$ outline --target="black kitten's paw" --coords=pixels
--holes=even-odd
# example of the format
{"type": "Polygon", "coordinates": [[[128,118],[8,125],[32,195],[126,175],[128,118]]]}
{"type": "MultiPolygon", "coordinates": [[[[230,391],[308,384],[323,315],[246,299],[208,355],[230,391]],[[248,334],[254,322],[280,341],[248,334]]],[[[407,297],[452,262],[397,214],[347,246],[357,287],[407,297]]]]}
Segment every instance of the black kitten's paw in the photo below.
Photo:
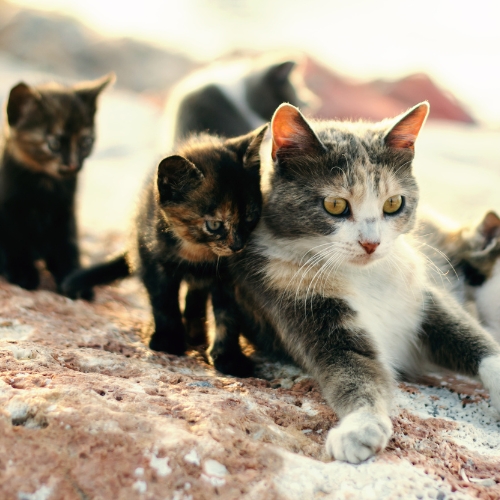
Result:
{"type": "Polygon", "coordinates": [[[186,351],[187,346],[184,337],[185,333],[183,327],[182,330],[176,331],[171,330],[167,331],[155,331],[152,336],[149,343],[150,349],[176,355],[183,355],[186,351]]]}
{"type": "Polygon", "coordinates": [[[254,373],[254,364],[252,360],[246,356],[240,351],[234,351],[217,352],[213,350],[209,353],[214,366],[221,373],[243,378],[252,376],[254,373]]]}
{"type": "Polygon", "coordinates": [[[27,267],[23,269],[13,269],[6,272],[5,275],[8,281],[13,284],[17,285],[25,289],[30,290],[34,290],[38,288],[40,281],[38,270],[35,268],[27,267]]]}

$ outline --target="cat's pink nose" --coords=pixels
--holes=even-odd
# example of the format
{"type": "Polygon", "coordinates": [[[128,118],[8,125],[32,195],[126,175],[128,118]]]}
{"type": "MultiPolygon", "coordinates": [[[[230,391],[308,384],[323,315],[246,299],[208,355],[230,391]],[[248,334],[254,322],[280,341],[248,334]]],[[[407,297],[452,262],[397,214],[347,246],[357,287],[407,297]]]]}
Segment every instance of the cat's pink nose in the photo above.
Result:
{"type": "Polygon", "coordinates": [[[360,241],[359,242],[359,243],[364,249],[367,254],[371,254],[374,253],[377,248],[380,244],[380,242],[360,241]]]}

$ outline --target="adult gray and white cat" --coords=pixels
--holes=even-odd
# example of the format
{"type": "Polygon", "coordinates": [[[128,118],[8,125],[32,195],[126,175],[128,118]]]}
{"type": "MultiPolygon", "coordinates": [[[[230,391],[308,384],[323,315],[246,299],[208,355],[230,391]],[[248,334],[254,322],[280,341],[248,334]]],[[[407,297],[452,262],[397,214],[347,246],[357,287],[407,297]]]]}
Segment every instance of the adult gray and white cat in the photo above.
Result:
{"type": "Polygon", "coordinates": [[[422,245],[421,249],[427,257],[435,276],[435,282],[444,286],[470,312],[478,317],[481,322],[492,334],[496,340],[500,343],[500,217],[493,211],[487,212],[478,224],[472,225],[459,225],[430,210],[426,209],[420,212],[415,234],[422,245]]]}
{"type": "MultiPolygon", "coordinates": [[[[325,398],[340,417],[340,424],[329,432],[326,443],[327,451],[337,459],[358,463],[384,449],[392,433],[392,425],[389,416],[394,382],[397,378],[417,375],[430,366],[439,366],[472,376],[478,376],[489,391],[493,405],[500,410],[500,348],[489,334],[444,291],[436,288],[428,277],[425,260],[408,235],[414,226],[419,193],[412,169],[415,141],[428,113],[428,103],[421,103],[395,119],[375,124],[307,121],[295,107],[286,104],[279,107],[273,118],[267,181],[264,185],[262,218],[241,258],[234,265],[237,300],[241,309],[243,334],[259,347],[296,362],[316,378],[325,398]]],[[[261,160],[265,163],[267,156],[261,150],[261,160]]]]}
{"type": "MultiPolygon", "coordinates": [[[[241,58],[211,65],[192,74],[175,86],[167,102],[164,127],[168,139],[167,144],[170,146],[194,133],[206,132],[227,137],[233,137],[245,134],[269,121],[277,107],[284,101],[299,106],[314,101],[314,96],[305,86],[298,71],[296,71],[297,61],[280,56],[271,55],[252,58],[241,58]]],[[[161,138],[163,146],[165,137],[161,138]]]]}

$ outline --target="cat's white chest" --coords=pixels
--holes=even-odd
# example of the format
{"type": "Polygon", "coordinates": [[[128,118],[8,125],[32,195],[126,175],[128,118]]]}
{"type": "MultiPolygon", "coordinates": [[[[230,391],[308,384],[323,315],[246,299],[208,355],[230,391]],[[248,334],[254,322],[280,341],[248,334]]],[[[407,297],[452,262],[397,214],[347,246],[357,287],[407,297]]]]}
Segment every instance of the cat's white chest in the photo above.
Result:
{"type": "Polygon", "coordinates": [[[394,371],[413,372],[418,369],[419,362],[418,345],[418,332],[422,322],[423,306],[422,281],[419,277],[419,266],[417,262],[409,262],[406,269],[397,269],[385,263],[362,272],[352,274],[349,280],[348,292],[345,297],[350,306],[356,313],[355,324],[368,333],[378,350],[383,364],[394,371]]]}

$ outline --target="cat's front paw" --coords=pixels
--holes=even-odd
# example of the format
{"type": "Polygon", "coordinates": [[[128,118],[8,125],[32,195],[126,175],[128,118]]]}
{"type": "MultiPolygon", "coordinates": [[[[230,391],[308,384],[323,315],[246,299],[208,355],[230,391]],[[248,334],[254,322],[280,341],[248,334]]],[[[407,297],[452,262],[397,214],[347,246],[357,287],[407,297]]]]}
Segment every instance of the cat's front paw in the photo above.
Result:
{"type": "Polygon", "coordinates": [[[491,402],[498,412],[500,413],[500,355],[493,355],[485,358],[480,363],[478,372],[483,384],[489,391],[491,402]]]}
{"type": "Polygon", "coordinates": [[[378,414],[364,410],[359,410],[345,416],[336,428],[330,430],[327,437],[326,446],[327,451],[334,459],[345,461],[352,463],[359,463],[369,458],[386,447],[392,433],[392,424],[389,418],[386,414],[378,414]]]}

